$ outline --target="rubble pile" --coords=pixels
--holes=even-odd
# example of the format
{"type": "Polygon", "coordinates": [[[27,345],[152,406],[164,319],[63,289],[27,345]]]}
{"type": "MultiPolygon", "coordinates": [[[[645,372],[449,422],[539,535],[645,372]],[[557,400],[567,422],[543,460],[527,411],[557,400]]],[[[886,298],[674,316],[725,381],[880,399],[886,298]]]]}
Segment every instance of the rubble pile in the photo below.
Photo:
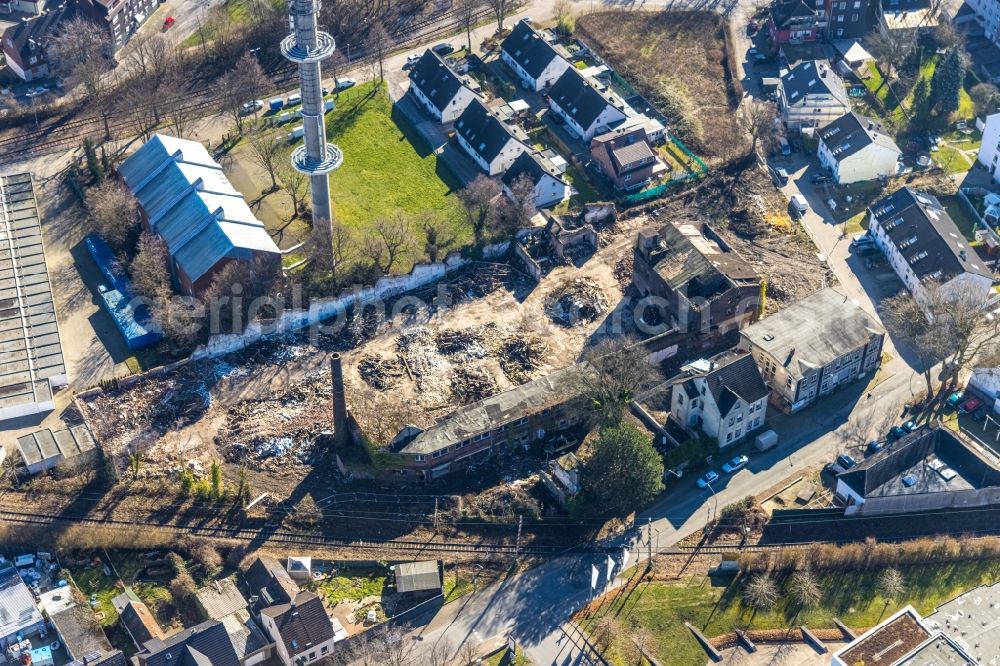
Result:
{"type": "Polygon", "coordinates": [[[368,354],[361,359],[358,366],[358,371],[362,379],[371,386],[380,391],[384,391],[397,385],[402,379],[405,373],[403,363],[397,358],[386,358],[372,354],[368,354]]]}
{"type": "Polygon", "coordinates": [[[591,280],[584,278],[577,278],[566,283],[562,288],[554,290],[547,300],[545,309],[547,314],[556,324],[566,327],[572,327],[594,320],[608,308],[608,302],[599,286],[591,280]]]}
{"type": "Polygon", "coordinates": [[[477,328],[470,329],[444,329],[437,334],[435,340],[438,352],[448,357],[453,361],[459,361],[485,358],[488,354],[481,341],[481,329],[477,328]]]}
{"type": "Polygon", "coordinates": [[[355,307],[350,314],[345,329],[345,335],[348,345],[352,348],[360,345],[376,336],[384,318],[384,312],[379,308],[373,305],[366,305],[359,309],[355,307]]]}
{"type": "Polygon", "coordinates": [[[588,259],[594,255],[595,251],[594,247],[588,242],[575,242],[564,248],[563,252],[566,258],[576,266],[582,266],[588,259]]]}
{"type": "Polygon", "coordinates": [[[540,367],[542,357],[548,352],[548,346],[542,339],[536,336],[525,335],[512,338],[508,341],[499,357],[499,362],[504,373],[512,383],[519,385],[525,383],[531,379],[530,372],[540,367]]]}
{"type": "Polygon", "coordinates": [[[632,281],[633,263],[634,258],[631,251],[628,251],[616,260],[613,269],[613,275],[621,289],[622,293],[626,293],[632,281]]]}
{"type": "Polygon", "coordinates": [[[533,283],[529,278],[506,263],[477,262],[455,273],[446,284],[453,299],[462,300],[482,298],[503,287],[512,293],[526,293],[533,287],[533,283]]]}
{"type": "Polygon", "coordinates": [[[438,351],[435,338],[424,326],[417,326],[401,333],[397,338],[396,345],[403,361],[413,374],[418,389],[430,403],[439,404],[445,402],[448,394],[448,384],[445,378],[447,367],[446,361],[438,351]]]}
{"type": "Polygon", "coordinates": [[[462,366],[455,369],[451,375],[450,386],[452,393],[461,404],[470,404],[494,395],[500,391],[493,377],[483,368],[479,366],[462,366]]]}

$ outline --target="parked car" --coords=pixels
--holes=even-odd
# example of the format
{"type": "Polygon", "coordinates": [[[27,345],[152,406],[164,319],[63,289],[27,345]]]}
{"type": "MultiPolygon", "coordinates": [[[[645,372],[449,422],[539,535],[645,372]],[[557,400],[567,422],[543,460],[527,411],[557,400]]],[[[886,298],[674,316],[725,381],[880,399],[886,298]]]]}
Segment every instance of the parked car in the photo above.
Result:
{"type": "Polygon", "coordinates": [[[857,464],[855,459],[851,456],[847,454],[840,454],[836,460],[837,464],[845,469],[849,469],[853,467],[857,464]]]}
{"type": "Polygon", "coordinates": [[[852,247],[857,247],[863,245],[874,245],[875,242],[872,236],[866,232],[864,233],[855,235],[852,239],[851,244],[852,247]]]}
{"type": "Polygon", "coordinates": [[[964,393],[960,390],[954,392],[946,399],[945,406],[949,410],[956,409],[961,401],[964,393]]]}
{"type": "Polygon", "coordinates": [[[784,167],[776,168],[769,168],[771,174],[772,180],[777,188],[783,187],[789,181],[789,175],[784,167]]]}
{"type": "Polygon", "coordinates": [[[741,469],[747,465],[749,461],[748,457],[744,455],[740,455],[727,462],[722,465],[722,470],[724,473],[731,474],[741,469]]]}
{"type": "Polygon", "coordinates": [[[912,420],[907,420],[902,427],[908,432],[912,432],[916,431],[920,427],[912,420]]]}
{"type": "Polygon", "coordinates": [[[264,100],[254,100],[245,103],[240,107],[240,111],[242,115],[249,115],[254,113],[260,110],[264,107],[264,100]]]}
{"type": "Polygon", "coordinates": [[[358,82],[352,78],[336,78],[336,88],[338,91],[345,90],[354,86],[358,82]]]}
{"type": "Polygon", "coordinates": [[[781,155],[788,156],[792,154],[792,149],[789,143],[786,138],[782,137],[779,142],[781,155]]]}
{"type": "Polygon", "coordinates": [[[404,65],[404,69],[414,66],[418,62],[423,55],[419,53],[415,53],[408,56],[404,65]]]}
{"type": "Polygon", "coordinates": [[[717,472],[710,470],[701,477],[696,482],[698,487],[703,489],[708,488],[711,484],[715,482],[720,478],[717,472]]]}
{"type": "Polygon", "coordinates": [[[892,427],[889,431],[886,436],[886,442],[893,442],[903,437],[908,434],[906,430],[902,427],[897,425],[892,427]]]}
{"type": "Polygon", "coordinates": [[[454,46],[449,43],[440,43],[432,47],[432,51],[436,53],[441,56],[445,56],[455,51],[454,46]]]}
{"type": "Polygon", "coordinates": [[[908,474],[903,476],[901,480],[905,487],[911,487],[917,483],[917,478],[912,474],[908,474]]]}
{"type": "Polygon", "coordinates": [[[832,181],[832,177],[826,174],[815,174],[817,175],[812,176],[811,181],[814,184],[821,184],[828,183],[832,181]]]}
{"type": "Polygon", "coordinates": [[[836,476],[846,471],[847,470],[837,463],[828,463],[823,469],[823,471],[836,476]]]}
{"type": "Polygon", "coordinates": [[[960,414],[971,413],[978,409],[983,403],[978,397],[971,397],[960,405],[959,410],[958,410],[960,414]]]}
{"type": "Polygon", "coordinates": [[[798,217],[803,216],[809,209],[808,203],[802,194],[797,193],[792,196],[789,203],[792,212],[798,217]]]}
{"type": "Polygon", "coordinates": [[[981,421],[985,419],[988,413],[989,409],[987,405],[982,405],[974,412],[973,417],[977,421],[981,421]]]}
{"type": "Polygon", "coordinates": [[[872,440],[867,444],[866,451],[867,454],[872,455],[877,453],[884,449],[884,445],[880,441],[876,440],[872,440]]]}
{"type": "Polygon", "coordinates": [[[163,25],[162,30],[165,31],[169,30],[176,22],[175,18],[169,15],[164,21],[163,25]]]}

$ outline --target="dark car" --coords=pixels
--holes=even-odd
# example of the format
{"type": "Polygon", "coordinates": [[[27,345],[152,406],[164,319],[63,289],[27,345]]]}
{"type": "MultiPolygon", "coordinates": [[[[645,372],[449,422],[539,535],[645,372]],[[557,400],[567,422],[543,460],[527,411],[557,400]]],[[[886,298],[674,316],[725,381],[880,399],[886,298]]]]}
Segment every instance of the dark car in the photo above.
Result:
{"type": "Polygon", "coordinates": [[[877,440],[873,440],[868,443],[866,448],[866,452],[870,455],[875,454],[883,450],[884,446],[881,442],[877,440]]]}
{"type": "Polygon", "coordinates": [[[776,187],[780,188],[787,184],[789,179],[789,175],[786,169],[782,167],[777,168],[769,167],[772,179],[776,187]]]}
{"type": "Polygon", "coordinates": [[[853,467],[857,464],[854,458],[847,454],[840,454],[836,460],[837,464],[844,468],[845,470],[853,467]]]}
{"type": "Polygon", "coordinates": [[[814,184],[822,184],[827,183],[832,181],[831,176],[824,174],[817,174],[811,177],[811,182],[814,184]]]}
{"type": "Polygon", "coordinates": [[[444,56],[454,52],[455,50],[454,46],[448,43],[443,43],[432,46],[432,50],[440,56],[444,56]]]}
{"type": "Polygon", "coordinates": [[[893,426],[889,431],[886,437],[886,442],[892,442],[902,438],[909,433],[901,426],[893,426]]]}
{"type": "Polygon", "coordinates": [[[977,421],[981,421],[985,419],[988,413],[988,405],[981,405],[973,414],[973,418],[977,421]]]}

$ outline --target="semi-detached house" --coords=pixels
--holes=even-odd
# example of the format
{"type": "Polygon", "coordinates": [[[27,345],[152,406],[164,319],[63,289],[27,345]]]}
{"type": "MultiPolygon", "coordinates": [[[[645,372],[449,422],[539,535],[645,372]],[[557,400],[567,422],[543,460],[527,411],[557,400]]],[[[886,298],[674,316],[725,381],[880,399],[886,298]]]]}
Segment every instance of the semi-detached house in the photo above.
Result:
{"type": "Polygon", "coordinates": [[[467,85],[467,81],[456,74],[446,65],[436,53],[428,49],[410,71],[409,78],[411,83],[410,89],[423,108],[438,122],[449,123],[457,119],[473,100],[479,99],[478,95],[467,85]]]}
{"type": "Polygon", "coordinates": [[[533,186],[534,203],[537,208],[541,208],[557,204],[569,198],[572,190],[569,185],[550,161],[535,153],[523,152],[514,161],[504,174],[502,180],[504,192],[509,196],[513,195],[512,187],[519,179],[526,178],[533,186]]]}
{"type": "Polygon", "coordinates": [[[824,61],[803,61],[796,65],[781,76],[778,88],[778,98],[779,108],[788,129],[822,128],[849,112],[851,108],[843,81],[824,61]]]}
{"type": "Polygon", "coordinates": [[[710,359],[702,359],[683,368],[685,375],[675,380],[672,389],[670,417],[686,430],[711,437],[724,449],[739,443],[765,425],[768,391],[752,356],[744,352],[725,352],[710,359]]]}
{"type": "Polygon", "coordinates": [[[842,185],[895,175],[901,152],[881,124],[869,118],[850,112],[829,124],[820,132],[817,153],[820,163],[831,171],[836,182],[842,185]]]}
{"type": "Polygon", "coordinates": [[[461,146],[487,175],[494,176],[502,174],[513,164],[517,157],[528,150],[524,142],[515,136],[515,130],[503,122],[477,99],[472,101],[454,124],[458,141],[461,146]]]}
{"type": "Polygon", "coordinates": [[[905,187],[873,204],[870,208],[869,232],[893,269],[918,303],[926,303],[928,282],[936,283],[946,292],[953,289],[974,290],[986,295],[993,285],[993,273],[970,245],[939,200],[932,195],[905,187]]]}
{"type": "Polygon", "coordinates": [[[615,100],[604,90],[599,90],[582,76],[575,68],[570,68],[563,73],[550,90],[548,96],[551,111],[564,121],[571,133],[586,142],[590,142],[598,131],[626,119],[623,109],[624,104],[615,100]]]}
{"type": "Polygon", "coordinates": [[[549,43],[523,19],[515,25],[511,33],[501,44],[501,58],[527,87],[536,92],[552,86],[566,70],[571,68],[570,63],[556,52],[553,46],[549,43]]]}
{"type": "Polygon", "coordinates": [[[817,401],[841,385],[854,381],[879,367],[885,332],[876,320],[845,295],[832,288],[825,288],[742,330],[739,348],[750,352],[771,392],[771,403],[786,412],[796,412],[817,401]]]}

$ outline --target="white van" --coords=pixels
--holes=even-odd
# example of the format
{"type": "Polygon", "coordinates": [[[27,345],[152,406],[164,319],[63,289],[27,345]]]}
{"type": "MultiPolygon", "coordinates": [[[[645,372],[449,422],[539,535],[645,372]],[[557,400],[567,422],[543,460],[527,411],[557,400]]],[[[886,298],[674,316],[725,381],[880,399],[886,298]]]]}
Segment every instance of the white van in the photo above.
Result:
{"type": "Polygon", "coordinates": [[[290,143],[304,136],[304,126],[300,125],[292,129],[291,133],[288,134],[288,140],[290,143]]]}
{"type": "Polygon", "coordinates": [[[809,207],[805,198],[802,194],[798,193],[792,196],[790,200],[790,207],[797,216],[801,217],[808,211],[809,207]]]}

